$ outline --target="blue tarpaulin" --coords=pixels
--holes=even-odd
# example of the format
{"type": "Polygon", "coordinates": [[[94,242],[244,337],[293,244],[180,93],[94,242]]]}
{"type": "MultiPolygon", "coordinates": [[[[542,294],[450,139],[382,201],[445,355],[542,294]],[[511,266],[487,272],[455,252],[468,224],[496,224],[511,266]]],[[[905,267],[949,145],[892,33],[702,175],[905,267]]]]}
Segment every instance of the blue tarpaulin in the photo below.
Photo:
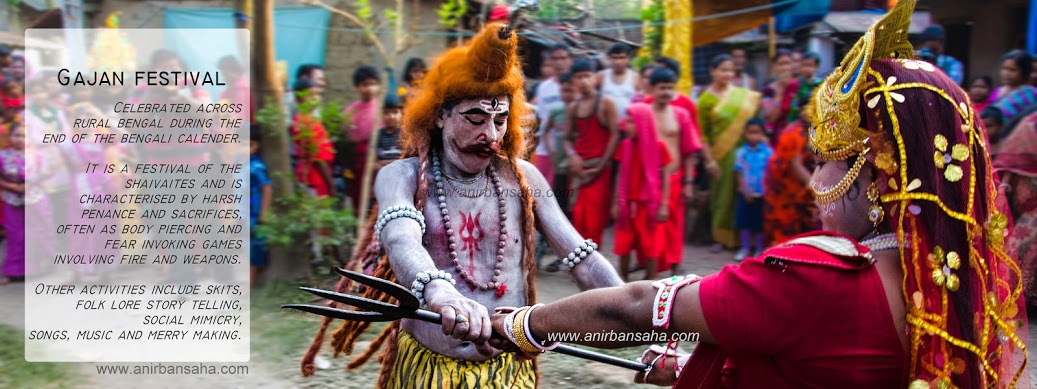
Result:
{"type": "Polygon", "coordinates": [[[775,30],[780,33],[784,33],[809,24],[822,20],[829,11],[831,0],[800,0],[792,6],[781,10],[775,13],[775,30]]]}
{"type": "Polygon", "coordinates": [[[1032,54],[1037,54],[1037,0],[1031,0],[1029,8],[1029,16],[1027,32],[1027,42],[1026,40],[1027,50],[1032,54]]]}
{"type": "MultiPolygon", "coordinates": [[[[327,33],[331,15],[329,11],[321,8],[295,7],[275,9],[274,14],[275,34],[275,60],[287,62],[289,85],[294,83],[295,70],[301,65],[306,64],[324,65],[327,39],[327,33]]],[[[234,11],[230,9],[208,8],[202,9],[178,8],[165,10],[164,23],[166,29],[193,28],[235,28],[234,11]]],[[[213,45],[233,47],[233,42],[194,41],[182,39],[169,39],[171,48],[179,52],[183,57],[188,66],[196,68],[212,68],[216,64],[201,64],[201,58],[211,59],[204,56],[206,48],[213,45]]],[[[227,35],[225,39],[233,39],[233,35],[227,35]]]]}

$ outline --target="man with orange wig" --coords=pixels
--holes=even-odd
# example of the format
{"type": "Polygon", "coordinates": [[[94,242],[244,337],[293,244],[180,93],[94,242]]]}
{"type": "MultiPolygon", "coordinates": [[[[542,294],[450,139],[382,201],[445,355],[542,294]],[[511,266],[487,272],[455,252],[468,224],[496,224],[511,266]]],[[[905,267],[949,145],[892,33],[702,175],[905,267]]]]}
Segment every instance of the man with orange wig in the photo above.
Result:
{"type": "MultiPolygon", "coordinates": [[[[442,316],[442,325],[406,319],[389,326],[351,366],[358,366],[386,343],[378,387],[407,388],[442,386],[472,388],[532,388],[536,386],[536,363],[489,346],[491,309],[535,303],[534,233],[538,229],[565,261],[581,290],[623,284],[609,262],[595,251],[596,244],[579,236],[549,193],[551,186],[532,164],[522,159],[526,146],[520,120],[526,109],[522,74],[516,54],[517,39],[508,26],[491,23],[467,45],[448,50],[430,69],[417,93],[408,101],[402,135],[404,158],[385,166],[377,175],[374,190],[379,210],[366,248],[355,261],[372,266],[374,275],[411,287],[424,306],[442,316]]],[[[336,352],[351,352],[357,337],[365,331],[367,323],[347,322],[333,335],[336,352]]],[[[313,361],[327,325],[326,321],[303,363],[303,374],[311,374],[313,361]]],[[[362,296],[385,301],[379,291],[368,288],[362,296]]],[[[338,290],[348,290],[349,284],[341,282],[338,290]]]]}

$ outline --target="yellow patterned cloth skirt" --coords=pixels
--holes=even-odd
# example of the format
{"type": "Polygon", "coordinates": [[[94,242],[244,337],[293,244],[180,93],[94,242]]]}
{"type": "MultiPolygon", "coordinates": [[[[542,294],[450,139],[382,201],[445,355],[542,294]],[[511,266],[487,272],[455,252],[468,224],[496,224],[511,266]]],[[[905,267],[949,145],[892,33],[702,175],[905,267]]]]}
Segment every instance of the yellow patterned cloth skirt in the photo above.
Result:
{"type": "Polygon", "coordinates": [[[503,353],[494,358],[480,362],[473,362],[454,359],[434,352],[421,345],[408,333],[400,330],[398,342],[398,352],[395,365],[392,369],[387,388],[392,389],[437,388],[463,388],[534,389],[536,380],[532,361],[516,362],[511,353],[503,353]]]}

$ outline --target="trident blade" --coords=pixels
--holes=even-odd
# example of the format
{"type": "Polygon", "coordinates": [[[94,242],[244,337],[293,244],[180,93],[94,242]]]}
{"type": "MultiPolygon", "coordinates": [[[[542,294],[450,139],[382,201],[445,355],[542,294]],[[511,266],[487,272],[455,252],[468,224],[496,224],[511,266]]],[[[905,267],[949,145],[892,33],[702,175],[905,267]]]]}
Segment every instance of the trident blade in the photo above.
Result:
{"type": "Polygon", "coordinates": [[[336,267],[335,271],[341,275],[357,282],[382,291],[398,300],[399,306],[407,311],[415,311],[420,308],[420,303],[417,297],[408,290],[398,284],[383,279],[352,271],[336,267]]]}
{"type": "Polygon", "coordinates": [[[323,316],[352,321],[377,322],[393,321],[398,319],[398,317],[378,312],[351,311],[321,306],[298,304],[285,304],[282,308],[294,309],[323,316]]]}
{"type": "Polygon", "coordinates": [[[324,298],[348,305],[357,307],[365,310],[379,312],[391,315],[399,313],[404,314],[409,313],[404,311],[400,307],[390,304],[361,297],[324,290],[306,287],[300,287],[300,289],[324,298]]]}

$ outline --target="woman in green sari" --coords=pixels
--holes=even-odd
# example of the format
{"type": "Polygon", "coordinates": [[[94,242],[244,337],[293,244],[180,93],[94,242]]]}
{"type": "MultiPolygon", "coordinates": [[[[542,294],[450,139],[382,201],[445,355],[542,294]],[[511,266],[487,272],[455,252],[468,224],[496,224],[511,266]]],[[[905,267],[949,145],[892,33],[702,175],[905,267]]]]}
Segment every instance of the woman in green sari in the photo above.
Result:
{"type": "Polygon", "coordinates": [[[735,152],[742,143],[744,128],[747,121],[756,116],[761,94],[730,84],[735,75],[733,58],[723,53],[712,60],[710,66],[712,84],[703,91],[698,99],[699,123],[703,140],[709,144],[717,167],[711,169],[710,196],[711,226],[716,247],[734,248],[739,244],[734,226],[735,222],[735,212],[736,180],[734,170],[735,152]]]}

